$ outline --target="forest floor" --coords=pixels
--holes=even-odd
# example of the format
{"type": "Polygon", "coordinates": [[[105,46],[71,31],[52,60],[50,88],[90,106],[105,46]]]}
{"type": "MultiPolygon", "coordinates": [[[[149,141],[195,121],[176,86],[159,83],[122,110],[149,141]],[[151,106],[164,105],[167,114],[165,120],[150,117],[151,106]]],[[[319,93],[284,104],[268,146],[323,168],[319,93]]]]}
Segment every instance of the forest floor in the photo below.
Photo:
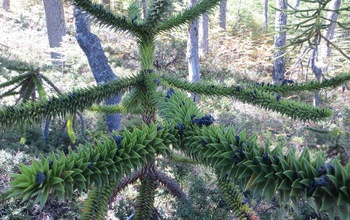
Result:
{"type": "MultiPolygon", "coordinates": [[[[350,94],[349,89],[336,88],[321,91],[321,106],[334,109],[334,116],[319,122],[299,121],[237,101],[233,98],[224,98],[219,101],[208,97],[202,97],[199,105],[202,110],[213,115],[217,124],[232,125],[236,127],[237,132],[247,130],[248,135],[257,135],[261,146],[269,145],[272,149],[281,144],[286,151],[294,147],[300,153],[306,145],[316,151],[326,151],[338,141],[349,152],[350,114],[349,100],[350,94]],[[321,135],[304,128],[309,127],[331,131],[328,135],[321,135]]],[[[66,6],[66,19],[67,35],[59,52],[63,54],[64,65],[58,66],[51,66],[50,52],[46,30],[43,6],[31,6],[11,12],[0,11],[0,50],[2,55],[27,61],[38,67],[42,67],[42,73],[52,80],[62,92],[67,92],[73,89],[95,84],[86,59],[75,39],[74,20],[71,6],[66,6]]],[[[210,51],[206,56],[201,58],[201,78],[205,81],[230,85],[249,82],[271,82],[273,55],[272,35],[260,30],[253,32],[253,30],[231,29],[224,31],[211,24],[209,42],[210,51]]],[[[100,38],[111,66],[118,77],[123,77],[137,72],[139,65],[135,40],[129,36],[98,27],[92,26],[92,31],[100,38]]],[[[47,153],[51,148],[44,151],[39,147],[34,147],[35,141],[29,142],[21,146],[18,142],[18,131],[14,130],[0,134],[0,191],[8,187],[8,183],[11,179],[9,173],[18,172],[18,163],[29,164],[30,160],[38,156],[42,152],[47,153]]],[[[164,71],[179,77],[187,77],[186,46],[186,29],[184,28],[175,33],[161,35],[157,41],[155,63],[158,71],[164,71]]],[[[13,219],[17,216],[30,216],[34,219],[57,219],[60,214],[68,211],[77,213],[81,207],[76,201],[65,203],[58,203],[53,199],[47,208],[40,212],[37,207],[31,208],[18,205],[18,201],[14,201],[10,204],[0,205],[0,217],[13,219]],[[12,216],[5,210],[12,210],[12,216]]],[[[291,53],[288,60],[289,73],[286,77],[297,82],[302,82],[313,79],[313,74],[299,68],[292,68],[296,59],[291,53]]],[[[168,208],[174,206],[174,202],[160,190],[157,204],[165,215],[171,220],[174,213],[168,208]]],[[[103,130],[103,118],[92,113],[88,112],[84,114],[92,134],[97,128],[103,130]]],[[[204,189],[210,189],[213,180],[210,176],[210,171],[197,164],[192,168],[202,173],[202,179],[209,180],[209,184],[203,185],[204,189]]],[[[282,98],[312,103],[313,93],[301,93],[282,98]]],[[[55,149],[65,149],[71,144],[65,135],[53,134],[58,140],[55,149]]],[[[14,71],[5,71],[3,68],[0,72],[0,84],[21,73],[14,71]]],[[[176,167],[170,162],[164,161],[164,167],[175,173],[187,172],[188,168],[180,166],[176,167]]],[[[64,126],[64,120],[60,119],[52,124],[52,132],[62,133],[64,126]]],[[[119,201],[123,201],[127,198],[135,198],[135,192],[131,186],[119,201]]],[[[133,202],[115,208],[119,212],[129,216],[131,212],[126,210],[133,202]]],[[[33,127],[28,130],[33,139],[40,138],[40,132],[36,131],[37,127],[33,127]]],[[[5,98],[0,100],[1,105],[14,103],[14,98],[5,98]]],[[[135,121],[134,116],[126,115],[123,119],[126,124],[135,121]]],[[[189,181],[180,180],[187,191],[191,190],[189,181]]],[[[261,212],[272,207],[265,204],[259,206],[261,212]]],[[[79,214],[71,214],[67,219],[79,218],[79,214]]],[[[114,211],[108,219],[116,219],[114,211]]],[[[184,175],[191,180],[197,177],[184,175]]],[[[85,197],[79,197],[79,203],[85,197]]]]}

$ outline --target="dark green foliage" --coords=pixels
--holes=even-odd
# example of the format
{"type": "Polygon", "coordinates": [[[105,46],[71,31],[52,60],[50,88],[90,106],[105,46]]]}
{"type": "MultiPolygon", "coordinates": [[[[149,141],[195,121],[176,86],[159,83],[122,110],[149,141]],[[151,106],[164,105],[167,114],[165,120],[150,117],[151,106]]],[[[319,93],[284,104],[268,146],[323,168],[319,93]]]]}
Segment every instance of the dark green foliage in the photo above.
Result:
{"type": "Polygon", "coordinates": [[[117,182],[112,180],[112,181],[107,182],[109,183],[103,187],[99,188],[95,188],[89,192],[88,198],[85,203],[84,205],[82,218],[85,219],[104,219],[105,214],[108,210],[108,205],[109,199],[114,189],[117,182]]]}
{"type": "Polygon", "coordinates": [[[77,111],[81,111],[92,106],[92,104],[101,102],[102,100],[127,89],[139,83],[139,77],[133,77],[133,78],[115,81],[106,84],[102,86],[97,86],[86,89],[79,89],[70,93],[52,97],[47,100],[42,100],[38,102],[29,102],[14,106],[0,107],[0,124],[7,126],[11,126],[25,124],[36,123],[40,122],[43,117],[51,116],[52,117],[61,117],[76,113],[77,111]]]}
{"type": "Polygon", "coordinates": [[[247,85],[247,87],[254,88],[258,89],[259,90],[270,92],[274,92],[284,94],[289,94],[294,92],[309,91],[313,91],[325,88],[333,88],[342,85],[344,81],[346,81],[350,79],[350,74],[348,73],[344,73],[342,74],[337,76],[321,82],[313,82],[313,81],[306,83],[290,83],[292,84],[287,83],[280,85],[272,85],[268,84],[258,85],[247,85]]]}
{"type": "Polygon", "coordinates": [[[250,219],[253,215],[247,203],[242,198],[240,193],[237,189],[227,177],[219,177],[218,179],[218,183],[221,190],[229,207],[235,212],[235,216],[239,217],[241,219],[250,219]]]}
{"type": "MultiPolygon", "coordinates": [[[[245,132],[239,134],[239,138],[237,138],[233,128],[216,127],[212,126],[199,128],[200,127],[193,127],[192,123],[185,123],[186,117],[181,121],[185,126],[185,130],[184,135],[179,137],[182,139],[180,148],[192,158],[209,165],[219,171],[221,177],[226,175],[237,184],[239,184],[246,189],[250,188],[256,193],[263,192],[268,200],[272,199],[276,191],[279,191],[281,202],[286,202],[290,199],[295,202],[299,197],[313,201],[318,210],[332,213],[337,212],[343,216],[348,215],[349,197],[350,191],[346,184],[350,179],[350,165],[348,164],[344,167],[340,165],[339,160],[332,161],[335,173],[330,173],[321,175],[316,171],[325,164],[325,160],[322,156],[318,155],[315,160],[311,160],[307,147],[297,159],[294,151],[290,151],[287,155],[283,155],[280,146],[271,151],[257,146],[255,137],[247,138],[245,132]],[[207,143],[203,147],[203,139],[207,143]]],[[[171,111],[175,111],[171,101],[182,96],[178,94],[165,103],[164,112],[171,111]]],[[[191,112],[187,112],[183,116],[198,114],[198,110],[191,112]]],[[[191,104],[185,101],[186,106],[191,104]]],[[[177,112],[181,112],[179,108],[177,112]]]]}
{"type": "Polygon", "coordinates": [[[152,219],[153,211],[153,205],[154,201],[156,185],[154,173],[148,173],[146,177],[141,181],[141,185],[139,189],[139,195],[137,201],[136,211],[135,216],[136,219],[145,220],[152,219]]]}
{"type": "MultiPolygon", "coordinates": [[[[277,98],[274,94],[267,92],[259,90],[253,87],[232,86],[228,87],[219,85],[209,85],[205,83],[190,83],[184,80],[178,80],[173,77],[165,76],[161,76],[165,81],[171,85],[187,91],[199,93],[212,96],[233,96],[237,98],[241,101],[247,103],[253,104],[268,110],[272,110],[291,117],[294,119],[307,120],[312,120],[316,121],[324,117],[327,117],[331,115],[331,111],[329,109],[315,108],[310,105],[304,104],[290,100],[282,100],[281,98],[277,98]]],[[[278,87],[284,87],[283,85],[278,87]]]]}
{"type": "Polygon", "coordinates": [[[141,129],[135,127],[132,133],[126,130],[123,135],[124,137],[121,143],[122,149],[118,149],[117,145],[114,140],[106,139],[101,142],[97,142],[95,146],[87,144],[78,148],[76,153],[70,150],[68,155],[60,153],[50,155],[46,158],[43,157],[40,161],[34,161],[31,169],[23,166],[21,170],[21,174],[16,174],[12,189],[7,193],[7,197],[18,196],[22,197],[24,201],[33,195],[37,196],[36,202],[40,202],[43,206],[49,195],[50,191],[56,196],[61,199],[71,198],[75,188],[80,191],[88,189],[90,186],[101,187],[105,186],[109,180],[119,180],[124,174],[131,175],[131,170],[140,167],[150,161],[154,161],[156,152],[158,153],[167,154],[167,150],[166,146],[176,141],[172,135],[168,132],[168,128],[158,131],[156,125],[143,125],[141,129]],[[50,161],[54,162],[49,166],[50,161]]]}

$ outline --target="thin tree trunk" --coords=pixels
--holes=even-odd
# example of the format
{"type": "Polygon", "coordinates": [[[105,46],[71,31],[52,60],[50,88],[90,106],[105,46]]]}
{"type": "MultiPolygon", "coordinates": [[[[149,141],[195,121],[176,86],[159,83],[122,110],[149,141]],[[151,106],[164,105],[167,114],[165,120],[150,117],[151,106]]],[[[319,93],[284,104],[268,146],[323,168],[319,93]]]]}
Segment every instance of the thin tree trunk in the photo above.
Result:
{"type": "Polygon", "coordinates": [[[226,30],[226,12],[227,0],[221,0],[220,3],[220,27],[225,30],[226,30]]]}
{"type": "Polygon", "coordinates": [[[10,11],[10,0],[3,0],[3,9],[6,11],[10,11]]]}
{"type": "MultiPolygon", "coordinates": [[[[86,55],[88,59],[89,64],[95,79],[98,85],[100,85],[113,80],[118,80],[117,76],[113,72],[111,68],[108,63],[107,57],[105,55],[101,45],[99,39],[96,35],[91,33],[89,20],[87,18],[77,7],[74,13],[75,18],[76,30],[76,38],[80,46],[86,55]]],[[[107,114],[106,118],[108,129],[111,133],[114,130],[119,130],[121,127],[121,118],[120,114],[107,114]]],[[[118,95],[105,100],[105,104],[108,105],[118,104],[121,99],[121,94],[118,95]]]]}
{"type": "Polygon", "coordinates": [[[208,13],[206,13],[202,15],[202,35],[201,50],[201,54],[204,58],[206,56],[209,50],[208,41],[208,34],[209,36],[208,28],[209,18],[208,13]]]}
{"type": "Polygon", "coordinates": [[[147,0],[142,0],[142,18],[144,19],[146,17],[147,9],[147,0]]]}
{"type": "Polygon", "coordinates": [[[297,9],[298,8],[300,4],[300,0],[295,0],[294,2],[294,6],[293,7],[297,9]]]}
{"type": "Polygon", "coordinates": [[[264,13],[264,30],[267,30],[268,28],[268,0],[263,0],[264,8],[263,7],[264,13]]]}
{"type": "MultiPolygon", "coordinates": [[[[198,46],[199,48],[198,41],[198,18],[190,23],[188,36],[187,45],[187,57],[188,61],[189,77],[189,81],[192,82],[196,82],[200,81],[199,57],[198,46]]],[[[199,95],[197,94],[191,94],[191,98],[194,102],[199,100],[199,95]]],[[[189,0],[189,7],[191,7],[197,3],[197,0],[189,0]]]]}
{"type": "MultiPolygon", "coordinates": [[[[61,0],[44,0],[44,5],[46,20],[48,37],[49,41],[50,48],[57,48],[61,46],[62,39],[63,37],[66,33],[65,22],[63,5],[61,0]]],[[[60,59],[61,56],[62,55],[56,52],[51,52],[51,58],[55,60],[60,59]]]]}
{"type": "MultiPolygon", "coordinates": [[[[316,77],[316,81],[319,82],[321,80],[322,74],[322,69],[318,67],[317,67],[315,62],[317,57],[318,52],[318,48],[317,35],[315,38],[315,45],[312,52],[311,62],[311,66],[312,70],[316,77]]],[[[319,105],[319,91],[321,90],[315,90],[315,91],[314,97],[313,104],[315,107],[319,105]]]]}
{"type": "MultiPolygon", "coordinates": [[[[275,37],[275,52],[274,56],[275,58],[273,72],[273,76],[272,83],[275,84],[282,82],[284,80],[285,66],[285,62],[284,57],[283,55],[285,50],[282,48],[285,46],[286,42],[286,29],[285,27],[287,23],[287,14],[281,11],[276,10],[275,31],[276,32],[275,37]]],[[[281,9],[283,10],[288,8],[287,7],[286,0],[276,0],[276,8],[281,9]]]]}
{"type": "MultiPolygon", "coordinates": [[[[328,19],[331,20],[331,21],[328,26],[329,27],[327,33],[326,32],[326,37],[328,40],[332,40],[334,36],[335,26],[336,28],[336,22],[338,18],[338,13],[334,10],[338,10],[339,9],[341,4],[341,0],[334,0],[330,3],[333,3],[330,9],[334,11],[330,12],[329,11],[328,19]]],[[[329,44],[327,44],[327,56],[330,56],[331,54],[331,48],[329,44]]]]}
{"type": "Polygon", "coordinates": [[[234,29],[237,29],[240,24],[242,17],[241,10],[242,0],[239,0],[238,5],[236,8],[237,8],[237,20],[234,26],[234,29]]]}
{"type": "MultiPolygon", "coordinates": [[[[338,12],[334,12],[339,9],[341,4],[341,0],[332,0],[330,9],[333,10],[333,11],[329,12],[328,17],[329,20],[331,20],[327,27],[329,27],[327,31],[325,37],[329,40],[333,39],[336,25],[336,22],[338,18],[338,12]]],[[[316,66],[315,61],[317,57],[318,47],[319,42],[318,42],[316,36],[315,39],[315,44],[312,55],[311,60],[311,64],[312,70],[316,77],[316,81],[320,81],[322,76],[323,76],[322,69],[316,66]]],[[[314,98],[313,102],[314,106],[318,106],[320,102],[319,101],[319,90],[315,90],[314,98]]],[[[327,51],[326,55],[327,57],[331,56],[331,48],[329,44],[327,44],[327,51]]],[[[326,70],[327,72],[328,67],[327,65],[326,70]]]]}

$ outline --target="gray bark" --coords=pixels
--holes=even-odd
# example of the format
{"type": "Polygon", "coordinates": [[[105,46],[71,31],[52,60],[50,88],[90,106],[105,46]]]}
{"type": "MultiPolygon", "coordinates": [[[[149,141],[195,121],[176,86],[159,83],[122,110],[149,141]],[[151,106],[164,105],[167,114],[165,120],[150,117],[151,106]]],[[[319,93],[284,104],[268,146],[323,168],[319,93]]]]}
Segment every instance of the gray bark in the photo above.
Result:
{"type": "MultiPolygon", "coordinates": [[[[44,0],[45,17],[46,17],[47,30],[50,48],[56,48],[61,46],[62,39],[63,37],[66,33],[65,22],[63,5],[61,0],[44,0]]],[[[59,59],[61,56],[61,54],[55,52],[51,52],[51,58],[54,59],[59,59]]]]}
{"type": "Polygon", "coordinates": [[[146,17],[147,9],[147,1],[146,0],[142,0],[142,18],[144,19],[146,17]]]}
{"type": "Polygon", "coordinates": [[[201,53],[204,58],[207,54],[209,50],[208,41],[208,37],[209,33],[208,28],[209,18],[208,13],[206,13],[202,15],[202,33],[201,40],[202,38],[201,47],[201,53]]]}
{"type": "MultiPolygon", "coordinates": [[[[99,39],[95,34],[91,33],[90,28],[90,22],[84,14],[80,10],[76,8],[74,14],[75,18],[76,30],[76,38],[81,48],[84,52],[88,59],[89,64],[93,74],[96,81],[99,85],[106,83],[112,80],[118,80],[117,76],[113,72],[111,68],[108,63],[107,57],[105,55],[99,39]]],[[[120,114],[107,114],[106,118],[108,129],[111,133],[114,130],[119,130],[121,127],[121,118],[120,114]]],[[[108,105],[118,104],[121,99],[121,94],[115,94],[117,95],[106,100],[105,99],[105,104],[108,105]]]]}
{"type": "MultiPolygon", "coordinates": [[[[322,75],[322,69],[316,66],[315,62],[317,57],[318,49],[318,44],[319,43],[315,42],[315,45],[312,52],[311,62],[311,66],[312,70],[316,77],[316,81],[320,82],[322,75]]],[[[315,90],[315,91],[314,97],[313,104],[315,107],[319,105],[319,90],[315,90]]],[[[315,36],[315,38],[317,42],[317,38],[315,36]]]]}
{"type": "MultiPolygon", "coordinates": [[[[326,37],[328,40],[332,40],[334,36],[335,26],[336,28],[336,22],[338,18],[338,13],[334,11],[330,12],[329,11],[328,20],[329,18],[332,22],[329,23],[329,27],[327,33],[326,32],[326,37]]],[[[332,0],[332,5],[330,9],[333,10],[337,10],[339,9],[341,4],[341,0],[332,0]]],[[[327,44],[327,56],[330,56],[331,54],[331,48],[329,44],[327,44]]]]}
{"type": "Polygon", "coordinates": [[[3,9],[6,11],[10,11],[10,0],[3,0],[3,9]]]}
{"type": "Polygon", "coordinates": [[[295,0],[294,3],[293,7],[297,9],[298,8],[300,4],[300,0],[295,0]]]}
{"type": "Polygon", "coordinates": [[[220,27],[225,30],[226,30],[226,12],[227,0],[221,0],[220,3],[220,27]]]}
{"type": "MultiPolygon", "coordinates": [[[[198,82],[200,79],[199,58],[199,54],[198,49],[199,49],[198,38],[198,18],[190,23],[188,36],[187,45],[187,57],[188,61],[189,77],[189,81],[192,82],[198,82]]],[[[199,96],[195,94],[191,94],[191,99],[194,101],[198,101],[199,96]]],[[[189,0],[189,7],[191,7],[197,3],[197,0],[189,0]]]]}
{"type": "Polygon", "coordinates": [[[50,132],[49,128],[50,124],[50,118],[46,118],[41,121],[41,124],[42,134],[45,146],[47,146],[49,143],[49,138],[50,132]]]}
{"type": "MultiPolygon", "coordinates": [[[[273,74],[272,83],[275,84],[282,82],[284,80],[285,66],[285,62],[284,57],[283,55],[285,50],[282,48],[285,46],[286,42],[286,31],[285,26],[287,23],[287,14],[283,12],[279,11],[276,10],[275,31],[276,32],[275,37],[275,44],[274,42],[275,50],[274,56],[275,58],[273,70],[273,74]]],[[[286,0],[276,0],[276,8],[281,9],[287,9],[287,7],[286,0]]]]}
{"type": "Polygon", "coordinates": [[[264,13],[263,11],[264,15],[264,27],[263,25],[264,30],[267,30],[268,28],[268,0],[263,0],[264,9],[263,7],[264,13]]]}

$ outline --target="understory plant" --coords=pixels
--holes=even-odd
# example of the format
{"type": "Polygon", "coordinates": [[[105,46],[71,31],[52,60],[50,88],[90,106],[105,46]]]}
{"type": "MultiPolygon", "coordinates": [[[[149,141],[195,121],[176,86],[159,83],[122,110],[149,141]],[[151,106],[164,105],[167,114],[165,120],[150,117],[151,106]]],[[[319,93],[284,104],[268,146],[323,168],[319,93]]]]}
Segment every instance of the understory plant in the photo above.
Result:
{"type": "Polygon", "coordinates": [[[103,219],[107,212],[109,202],[127,185],[140,181],[134,219],[159,219],[159,213],[154,206],[155,192],[158,183],[165,186],[171,194],[185,201],[187,197],[175,181],[157,168],[155,161],[158,155],[171,156],[174,149],[180,151],[188,157],[213,169],[217,176],[217,182],[228,205],[237,217],[244,219],[259,219],[244,200],[239,189],[250,189],[252,193],[265,196],[269,202],[277,195],[280,203],[284,204],[291,200],[296,204],[302,200],[308,201],[320,215],[327,215],[331,220],[336,215],[343,219],[347,219],[349,215],[350,193],[350,164],[341,165],[337,158],[327,163],[323,153],[311,158],[307,148],[297,157],[294,149],[285,154],[280,146],[272,149],[258,145],[256,136],[248,137],[245,131],[236,134],[234,127],[225,127],[214,123],[214,116],[203,114],[184,92],[191,92],[216,98],[233,96],[241,101],[289,116],[292,120],[317,121],[332,115],[331,109],[317,108],[310,105],[286,99],[281,95],[337,86],[350,79],[350,74],[346,73],[326,81],[306,84],[286,83],[279,85],[260,84],[220,85],[205,82],[193,83],[164,74],[155,70],[153,57],[156,36],[169,31],[173,31],[204,13],[212,11],[220,0],[201,0],[197,5],[165,18],[169,3],[165,0],[152,1],[146,15],[141,20],[140,11],[134,4],[129,9],[127,15],[114,14],[101,5],[88,0],[73,0],[74,4],[93,16],[96,22],[120,32],[126,32],[134,36],[138,44],[141,68],[138,73],[130,77],[108,82],[102,85],[79,89],[66,93],[33,102],[27,102],[0,108],[0,124],[3,129],[10,126],[24,126],[34,123],[38,123],[44,118],[64,117],[89,109],[95,104],[94,109],[98,108],[102,112],[140,112],[143,124],[123,129],[109,136],[80,145],[76,150],[71,150],[66,154],[58,151],[33,162],[31,166],[22,166],[19,174],[14,174],[10,189],[1,195],[1,199],[19,198],[25,201],[31,198],[43,207],[50,196],[63,200],[71,199],[76,192],[89,191],[82,214],[82,219],[103,219]],[[127,94],[119,105],[107,106],[101,105],[102,101],[122,92],[127,94]]]}

